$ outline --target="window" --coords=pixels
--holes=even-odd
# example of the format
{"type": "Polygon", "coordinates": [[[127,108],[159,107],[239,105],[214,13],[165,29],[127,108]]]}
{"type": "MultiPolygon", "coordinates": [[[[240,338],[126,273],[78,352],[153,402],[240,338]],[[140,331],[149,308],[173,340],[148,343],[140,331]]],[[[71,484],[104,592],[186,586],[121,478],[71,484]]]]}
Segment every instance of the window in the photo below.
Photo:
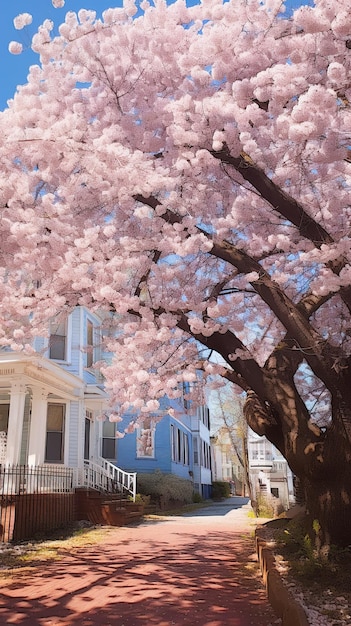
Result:
{"type": "Polygon", "coordinates": [[[102,457],[106,459],[112,460],[116,459],[116,422],[104,421],[103,424],[102,450],[102,457]]]}
{"type": "Polygon", "coordinates": [[[188,435],[185,433],[183,433],[183,461],[184,465],[189,465],[189,448],[188,435]]]}
{"type": "Polygon", "coordinates": [[[87,353],[86,364],[87,368],[91,368],[94,362],[94,327],[92,321],[88,319],[87,321],[86,340],[86,345],[87,353]]]}
{"type": "Polygon", "coordinates": [[[175,427],[172,423],[171,425],[171,449],[172,461],[175,461],[176,459],[176,448],[175,427]]]}
{"type": "Polygon", "coordinates": [[[194,459],[194,465],[198,465],[199,463],[199,456],[198,443],[198,439],[195,437],[193,441],[194,459]]]}
{"type": "Polygon", "coordinates": [[[184,409],[186,410],[190,409],[191,405],[191,402],[189,398],[190,390],[190,383],[188,382],[183,382],[183,395],[184,409]]]}
{"type": "Polygon", "coordinates": [[[142,426],[137,429],[136,452],[138,458],[154,458],[155,454],[155,425],[152,418],[145,418],[142,426]]]}
{"type": "Polygon", "coordinates": [[[65,404],[48,404],[47,417],[47,427],[46,440],[45,461],[48,462],[63,462],[64,454],[64,433],[65,411],[65,404]]]}
{"type": "Polygon", "coordinates": [[[203,422],[207,429],[210,430],[210,416],[208,407],[203,407],[203,422]]]}
{"type": "Polygon", "coordinates": [[[176,427],[175,425],[171,424],[171,443],[172,457],[172,461],[184,464],[185,465],[189,465],[189,447],[188,434],[176,427]]]}
{"type": "Polygon", "coordinates": [[[209,444],[202,440],[201,443],[201,465],[206,468],[210,469],[211,465],[210,458],[210,448],[209,444]]]}
{"type": "Polygon", "coordinates": [[[64,361],[67,357],[67,321],[60,322],[54,321],[50,325],[49,352],[49,358],[55,360],[60,360],[64,361]]]}

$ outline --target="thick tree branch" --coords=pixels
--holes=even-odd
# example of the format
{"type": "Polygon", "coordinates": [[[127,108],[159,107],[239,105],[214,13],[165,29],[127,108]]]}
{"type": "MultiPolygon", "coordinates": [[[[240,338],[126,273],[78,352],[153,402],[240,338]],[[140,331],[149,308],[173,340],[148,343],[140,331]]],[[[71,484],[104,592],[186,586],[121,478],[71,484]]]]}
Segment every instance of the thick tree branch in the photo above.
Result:
{"type": "Polygon", "coordinates": [[[285,218],[297,227],[301,235],[312,242],[318,247],[325,243],[333,243],[333,239],[326,230],[317,223],[306,212],[302,205],[276,185],[252,160],[249,156],[243,153],[237,157],[233,157],[227,145],[221,151],[211,151],[212,156],[222,162],[233,166],[241,175],[246,181],[250,183],[271,206],[285,218]]]}
{"type": "MultiPolygon", "coordinates": [[[[272,207],[276,211],[283,217],[288,220],[297,227],[301,236],[309,240],[318,248],[323,244],[332,244],[334,241],[330,234],[307,213],[302,205],[284,191],[269,178],[263,170],[259,168],[249,156],[244,153],[237,157],[233,157],[230,153],[228,146],[224,146],[222,150],[218,151],[210,151],[213,157],[233,167],[272,207]]],[[[338,275],[345,265],[345,260],[342,258],[328,262],[326,266],[338,275]]],[[[351,287],[344,287],[340,289],[340,295],[351,313],[351,287]]]]}
{"type": "MultiPolygon", "coordinates": [[[[340,352],[336,347],[332,347],[312,328],[304,311],[293,303],[288,297],[270,277],[260,264],[246,253],[226,241],[214,241],[211,236],[200,228],[197,230],[212,241],[212,247],[209,254],[228,263],[236,268],[241,273],[246,274],[255,273],[257,278],[250,281],[257,293],[279,320],[286,329],[289,335],[294,338],[297,348],[303,352],[305,358],[315,373],[328,387],[333,386],[338,387],[338,374],[332,369],[336,358],[340,358],[340,352]]],[[[182,217],[175,214],[167,208],[159,217],[171,223],[182,223],[182,217]]],[[[135,200],[156,209],[163,204],[152,196],[145,198],[138,195],[135,200]]],[[[310,303],[315,303],[319,300],[310,295],[310,303]]]]}

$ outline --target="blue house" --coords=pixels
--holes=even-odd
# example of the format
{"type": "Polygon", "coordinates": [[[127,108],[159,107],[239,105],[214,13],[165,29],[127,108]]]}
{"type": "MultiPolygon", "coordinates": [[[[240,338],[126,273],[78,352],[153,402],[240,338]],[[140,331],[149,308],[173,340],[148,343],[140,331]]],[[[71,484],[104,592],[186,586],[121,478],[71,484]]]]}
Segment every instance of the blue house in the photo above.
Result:
{"type": "Polygon", "coordinates": [[[165,397],[160,402],[160,407],[158,412],[140,422],[140,418],[137,414],[129,413],[124,416],[124,420],[119,425],[119,430],[123,431],[131,420],[139,418],[140,425],[133,433],[129,433],[117,441],[117,463],[124,471],[142,473],[151,473],[157,470],[176,475],[193,483],[193,490],[205,498],[210,498],[212,480],[211,471],[209,409],[205,406],[192,409],[186,406],[186,402],[165,397]]]}

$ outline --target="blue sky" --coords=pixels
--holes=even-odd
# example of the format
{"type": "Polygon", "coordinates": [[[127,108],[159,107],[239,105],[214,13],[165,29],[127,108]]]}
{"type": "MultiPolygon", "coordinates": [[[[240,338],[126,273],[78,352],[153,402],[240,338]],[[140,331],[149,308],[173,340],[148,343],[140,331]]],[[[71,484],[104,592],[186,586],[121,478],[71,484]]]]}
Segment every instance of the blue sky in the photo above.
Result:
{"type": "Polygon", "coordinates": [[[52,19],[57,26],[64,21],[65,14],[69,11],[77,11],[82,8],[96,10],[100,17],[104,10],[112,6],[122,6],[122,0],[66,0],[65,5],[62,9],[54,9],[51,0],[13,0],[15,1],[0,0],[2,5],[1,10],[0,35],[0,111],[6,107],[7,100],[11,98],[15,92],[17,85],[25,83],[29,67],[38,63],[38,56],[30,50],[30,42],[38,27],[46,18],[52,19]],[[22,30],[15,30],[13,23],[13,18],[22,13],[30,13],[33,17],[33,23],[22,30]],[[24,49],[21,55],[13,55],[8,52],[8,43],[13,40],[22,43],[24,49]]]}
{"type": "MultiPolygon", "coordinates": [[[[12,98],[17,86],[25,83],[29,66],[38,63],[38,57],[30,49],[31,38],[45,18],[51,18],[57,26],[64,21],[64,17],[67,11],[77,11],[82,8],[96,10],[99,16],[107,8],[122,5],[122,0],[66,0],[64,8],[60,9],[54,9],[51,0],[14,0],[14,2],[2,0],[0,30],[0,111],[5,108],[8,99],[12,98]],[[33,17],[33,23],[29,26],[22,30],[15,30],[13,23],[14,17],[21,13],[30,13],[33,17]],[[8,43],[13,40],[18,41],[23,45],[24,51],[19,55],[13,55],[8,52],[8,43]]],[[[312,4],[312,0],[287,0],[287,5],[291,7],[303,4],[312,4]]]]}

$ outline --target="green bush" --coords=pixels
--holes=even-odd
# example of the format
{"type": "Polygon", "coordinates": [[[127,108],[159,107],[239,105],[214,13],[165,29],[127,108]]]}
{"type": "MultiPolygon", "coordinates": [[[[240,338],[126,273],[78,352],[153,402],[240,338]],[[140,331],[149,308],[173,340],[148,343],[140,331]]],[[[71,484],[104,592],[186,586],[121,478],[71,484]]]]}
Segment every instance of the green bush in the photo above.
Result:
{"type": "MultiPolygon", "coordinates": [[[[134,502],[137,504],[143,504],[144,506],[148,506],[150,503],[150,496],[148,495],[144,495],[140,493],[135,494],[135,498],[134,502]]],[[[133,497],[131,496],[130,496],[127,498],[131,501],[133,501],[133,497]]]]}
{"type": "Polygon", "coordinates": [[[256,516],[262,518],[277,518],[284,511],[284,507],[282,506],[281,501],[277,498],[269,494],[264,494],[260,493],[257,495],[257,499],[253,506],[256,516]]]}
{"type": "Polygon", "coordinates": [[[228,482],[222,481],[214,481],[212,484],[212,498],[216,500],[216,499],[229,498],[230,496],[230,485],[228,482]]]}
{"type": "Polygon", "coordinates": [[[190,480],[186,480],[172,474],[165,474],[158,470],[152,473],[138,474],[138,492],[145,496],[150,496],[152,502],[159,506],[162,510],[180,505],[193,503],[193,485],[190,480]]]}
{"type": "Polygon", "coordinates": [[[203,502],[203,499],[200,493],[196,492],[194,492],[193,495],[193,503],[199,503],[203,502]]]}

